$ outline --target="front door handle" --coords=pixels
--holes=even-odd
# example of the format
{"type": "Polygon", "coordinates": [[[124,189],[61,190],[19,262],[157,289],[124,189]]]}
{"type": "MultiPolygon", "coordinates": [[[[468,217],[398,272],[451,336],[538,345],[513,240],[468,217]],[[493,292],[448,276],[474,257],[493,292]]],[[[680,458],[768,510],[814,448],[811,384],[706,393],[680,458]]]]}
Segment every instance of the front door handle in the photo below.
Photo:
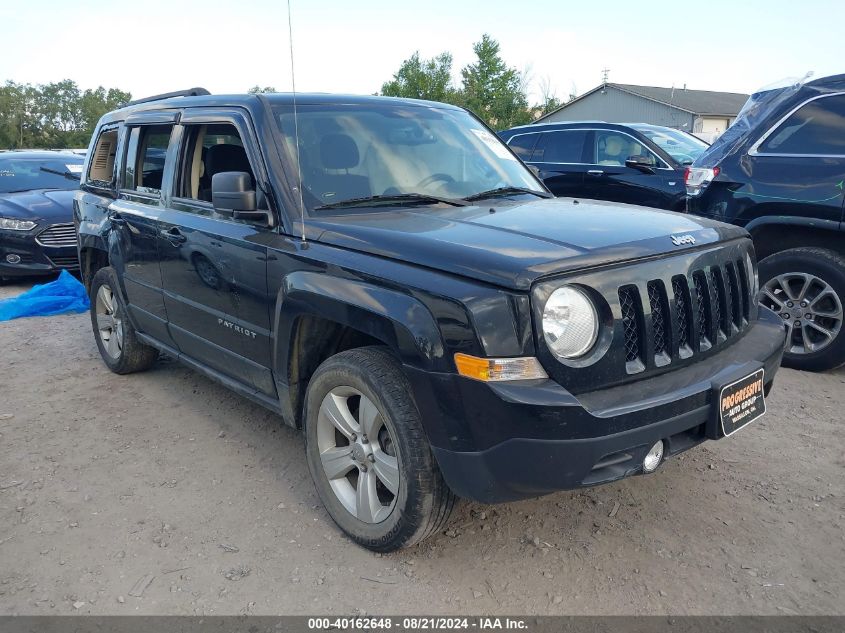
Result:
{"type": "Polygon", "coordinates": [[[170,242],[176,244],[180,244],[186,242],[187,238],[179,231],[179,229],[174,227],[168,230],[161,230],[160,233],[162,236],[170,242]]]}
{"type": "Polygon", "coordinates": [[[604,174],[605,172],[602,170],[589,170],[588,169],[587,174],[595,176],[599,176],[604,174]]]}

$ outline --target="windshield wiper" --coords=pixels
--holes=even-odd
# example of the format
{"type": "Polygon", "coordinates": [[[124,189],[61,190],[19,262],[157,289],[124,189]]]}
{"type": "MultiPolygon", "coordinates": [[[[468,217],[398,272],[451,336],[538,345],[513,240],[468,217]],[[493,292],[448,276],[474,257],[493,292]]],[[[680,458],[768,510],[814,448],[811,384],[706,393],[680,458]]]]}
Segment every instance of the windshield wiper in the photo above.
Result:
{"type": "Polygon", "coordinates": [[[62,176],[71,180],[78,181],[81,179],[80,175],[67,171],[60,171],[45,167],[40,167],[40,171],[57,175],[62,176]]]}
{"type": "Polygon", "coordinates": [[[349,199],[323,205],[317,207],[313,210],[323,210],[350,207],[368,206],[374,203],[395,204],[441,203],[453,206],[466,206],[466,203],[460,200],[419,193],[404,193],[402,194],[376,195],[349,199]]]}
{"type": "Polygon", "coordinates": [[[481,192],[461,198],[466,201],[473,201],[493,197],[519,193],[529,194],[544,198],[552,197],[552,195],[545,192],[533,190],[526,188],[510,186],[504,186],[481,192]]]}

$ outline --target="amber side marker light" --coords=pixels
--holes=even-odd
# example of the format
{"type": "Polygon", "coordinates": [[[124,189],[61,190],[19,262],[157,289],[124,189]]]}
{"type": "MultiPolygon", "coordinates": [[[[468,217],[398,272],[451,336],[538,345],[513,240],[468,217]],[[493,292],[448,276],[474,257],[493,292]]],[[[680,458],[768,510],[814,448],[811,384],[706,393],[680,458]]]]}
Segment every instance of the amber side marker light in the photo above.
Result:
{"type": "Polygon", "coordinates": [[[459,375],[486,382],[537,379],[543,379],[548,377],[536,357],[504,358],[495,359],[487,358],[481,358],[461,353],[455,353],[454,358],[459,375]]]}

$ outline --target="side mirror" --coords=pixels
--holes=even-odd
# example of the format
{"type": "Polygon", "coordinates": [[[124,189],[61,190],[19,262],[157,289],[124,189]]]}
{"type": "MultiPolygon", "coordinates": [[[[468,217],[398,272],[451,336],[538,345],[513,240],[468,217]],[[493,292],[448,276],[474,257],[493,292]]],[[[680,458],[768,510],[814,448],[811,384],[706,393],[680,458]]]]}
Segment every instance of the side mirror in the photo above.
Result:
{"type": "Polygon", "coordinates": [[[536,165],[526,164],[526,167],[533,173],[535,177],[542,180],[540,174],[540,170],[536,165]]]}
{"type": "Polygon", "coordinates": [[[656,174],[655,169],[646,156],[638,155],[640,156],[632,156],[625,160],[625,166],[642,172],[648,174],[656,174]]]}
{"type": "Polygon", "coordinates": [[[237,219],[260,222],[268,226],[273,226],[271,213],[267,210],[257,208],[256,193],[251,176],[246,172],[233,172],[215,173],[212,178],[212,204],[216,212],[237,219]]]}
{"type": "Polygon", "coordinates": [[[245,172],[221,172],[213,175],[212,180],[212,203],[215,211],[225,215],[232,215],[238,211],[256,211],[256,195],[250,175],[245,172]]]}

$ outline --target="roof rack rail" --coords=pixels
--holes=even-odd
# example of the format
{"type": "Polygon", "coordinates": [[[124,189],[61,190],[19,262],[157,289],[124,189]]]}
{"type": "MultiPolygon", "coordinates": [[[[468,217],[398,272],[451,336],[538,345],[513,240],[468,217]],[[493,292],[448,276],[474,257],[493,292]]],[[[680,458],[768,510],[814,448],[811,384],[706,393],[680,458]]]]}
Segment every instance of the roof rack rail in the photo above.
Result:
{"type": "Polygon", "coordinates": [[[212,94],[207,89],[199,87],[195,87],[185,90],[177,91],[155,95],[130,101],[125,105],[129,106],[156,101],[174,97],[203,96],[212,94]]]}

